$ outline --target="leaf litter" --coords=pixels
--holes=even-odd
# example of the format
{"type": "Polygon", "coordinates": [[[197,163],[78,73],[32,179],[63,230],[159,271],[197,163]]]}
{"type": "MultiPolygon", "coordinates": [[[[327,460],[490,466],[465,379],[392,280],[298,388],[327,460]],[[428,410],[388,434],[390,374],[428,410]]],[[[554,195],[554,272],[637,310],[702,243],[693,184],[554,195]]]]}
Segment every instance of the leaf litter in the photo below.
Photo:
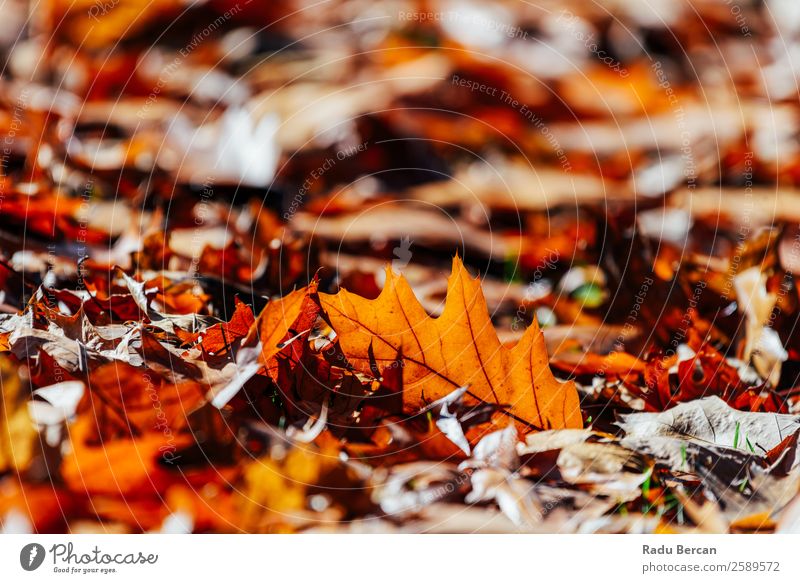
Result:
{"type": "Polygon", "coordinates": [[[800,157],[790,138],[799,131],[794,92],[779,81],[792,73],[790,63],[770,48],[780,32],[764,22],[766,7],[741,7],[762,32],[743,36],[708,3],[655,24],[639,1],[611,15],[579,2],[545,2],[545,11],[510,2],[504,13],[513,36],[438,19],[398,19],[425,7],[405,0],[390,8],[360,0],[295,11],[297,3],[108,4],[102,12],[54,0],[29,27],[8,19],[0,45],[9,69],[0,86],[0,128],[5,144],[0,185],[0,529],[11,532],[798,532],[800,474],[800,366],[796,186],[800,157]],[[574,31],[595,33],[615,65],[599,60],[574,31]],[[569,68],[537,52],[543,40],[569,56],[569,68]],[[714,72],[734,72],[730,87],[712,83],[714,72]],[[355,19],[370,10],[391,11],[391,18],[355,19]],[[771,62],[751,62],[754,43],[771,62]]]}

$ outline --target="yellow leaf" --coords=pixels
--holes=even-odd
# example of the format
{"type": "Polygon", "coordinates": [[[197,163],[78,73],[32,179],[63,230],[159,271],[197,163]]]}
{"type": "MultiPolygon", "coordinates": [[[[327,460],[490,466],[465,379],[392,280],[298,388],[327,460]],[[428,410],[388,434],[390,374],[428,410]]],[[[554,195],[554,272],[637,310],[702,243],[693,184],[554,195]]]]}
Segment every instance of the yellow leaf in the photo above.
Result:
{"type": "Polygon", "coordinates": [[[36,431],[28,413],[27,404],[28,398],[21,390],[22,385],[15,366],[9,358],[0,355],[0,474],[13,470],[21,471],[26,468],[32,456],[35,443],[36,431]]]}

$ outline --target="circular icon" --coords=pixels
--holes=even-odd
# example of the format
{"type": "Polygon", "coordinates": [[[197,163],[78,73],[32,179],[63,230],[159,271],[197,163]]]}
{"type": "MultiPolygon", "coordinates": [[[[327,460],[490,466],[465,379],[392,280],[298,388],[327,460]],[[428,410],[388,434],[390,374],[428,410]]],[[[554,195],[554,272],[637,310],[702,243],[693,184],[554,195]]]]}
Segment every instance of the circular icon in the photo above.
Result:
{"type": "Polygon", "coordinates": [[[23,569],[27,571],[33,571],[40,567],[44,560],[46,553],[44,547],[37,543],[30,543],[23,547],[20,553],[20,563],[23,569]]]}

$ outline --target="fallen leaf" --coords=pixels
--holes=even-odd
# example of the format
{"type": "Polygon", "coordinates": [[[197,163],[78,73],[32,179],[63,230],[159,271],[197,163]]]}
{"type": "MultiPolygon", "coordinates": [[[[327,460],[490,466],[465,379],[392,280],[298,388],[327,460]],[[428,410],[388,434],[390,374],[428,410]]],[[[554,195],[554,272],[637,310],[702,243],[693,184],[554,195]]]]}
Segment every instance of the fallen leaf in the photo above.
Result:
{"type": "Polygon", "coordinates": [[[321,305],[337,334],[343,352],[351,364],[362,372],[369,373],[374,363],[384,365],[393,361],[402,349],[403,359],[404,406],[410,411],[417,410],[462,386],[469,386],[469,393],[474,399],[508,406],[507,414],[525,432],[535,429],[574,428],[583,426],[574,383],[561,383],[554,378],[549,368],[543,335],[534,321],[516,347],[509,349],[501,345],[488,313],[478,280],[469,276],[460,259],[455,257],[448,285],[447,301],[443,313],[437,318],[430,317],[422,307],[404,278],[387,269],[387,283],[377,300],[367,300],[343,290],[336,295],[320,294],[321,305]]]}
{"type": "Polygon", "coordinates": [[[247,336],[252,325],[255,321],[251,308],[236,298],[235,303],[235,310],[229,322],[217,324],[208,328],[203,334],[200,346],[208,354],[213,356],[223,354],[230,351],[239,341],[247,336]]]}
{"type": "Polygon", "coordinates": [[[800,416],[772,413],[744,412],[733,409],[718,397],[709,397],[695,401],[680,404],[669,410],[659,413],[638,413],[623,415],[619,425],[626,433],[627,438],[668,437],[695,442],[705,445],[713,445],[750,452],[756,455],[764,455],[779,444],[782,440],[800,429],[800,416]]]}
{"type": "Polygon", "coordinates": [[[34,451],[36,432],[32,421],[29,416],[26,404],[29,396],[27,390],[23,390],[23,384],[17,373],[17,367],[6,355],[0,355],[0,474],[10,471],[24,471],[30,461],[34,451]]]}

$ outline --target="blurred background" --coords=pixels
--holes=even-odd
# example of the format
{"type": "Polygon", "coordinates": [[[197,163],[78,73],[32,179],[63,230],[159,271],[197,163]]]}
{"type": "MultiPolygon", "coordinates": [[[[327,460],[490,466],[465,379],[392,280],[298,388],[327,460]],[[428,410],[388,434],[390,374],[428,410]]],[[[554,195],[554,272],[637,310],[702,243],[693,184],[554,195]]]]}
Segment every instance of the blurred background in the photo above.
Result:
{"type": "Polygon", "coordinates": [[[588,297],[590,309],[605,302],[620,273],[596,272],[605,248],[622,257],[646,248],[629,246],[632,227],[669,271],[676,254],[726,257],[737,244],[742,220],[748,230],[798,218],[793,189],[798,177],[796,58],[800,9],[791,1],[678,0],[674,1],[400,2],[198,2],[76,1],[4,2],[1,130],[4,134],[2,244],[7,260],[23,248],[28,255],[51,243],[67,247],[66,254],[130,265],[132,251],[142,266],[190,267],[263,294],[282,293],[326,265],[326,286],[346,281],[369,296],[378,292],[383,263],[399,262],[436,308],[438,276],[456,250],[487,279],[500,320],[514,314],[518,304],[543,291],[505,285],[544,274],[556,282],[569,268],[589,266],[566,283],[588,297]],[[90,216],[91,237],[78,249],[69,236],[81,211],[90,216]],[[205,227],[201,242],[194,234],[197,220],[205,227]],[[207,246],[219,252],[201,258],[207,246]]]}

